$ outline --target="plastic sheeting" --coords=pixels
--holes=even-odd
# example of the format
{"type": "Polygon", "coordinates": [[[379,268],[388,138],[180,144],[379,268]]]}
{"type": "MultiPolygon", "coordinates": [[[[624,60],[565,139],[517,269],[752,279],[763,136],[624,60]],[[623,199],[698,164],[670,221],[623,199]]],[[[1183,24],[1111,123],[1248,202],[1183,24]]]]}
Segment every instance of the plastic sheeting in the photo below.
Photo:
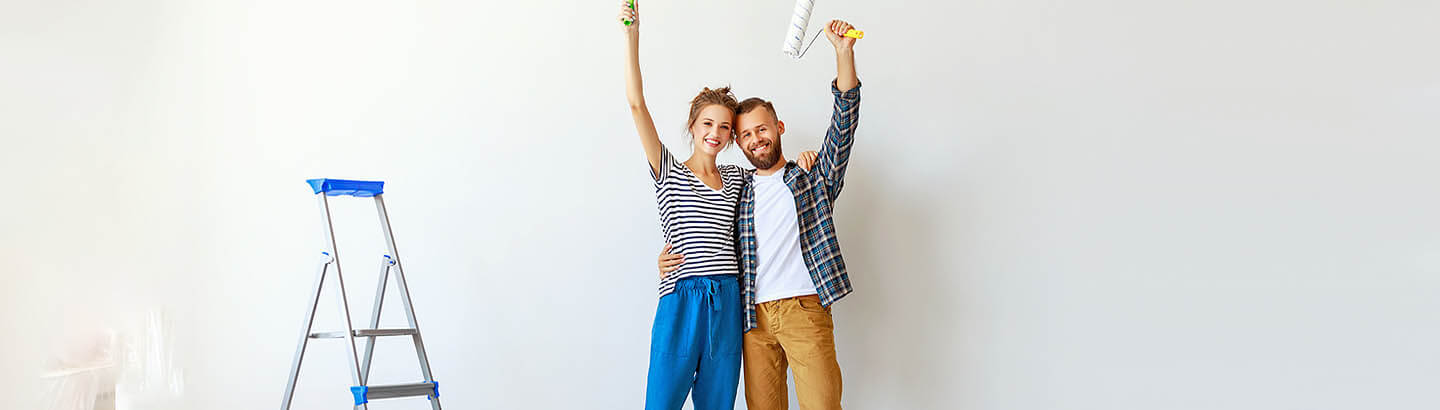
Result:
{"type": "Polygon", "coordinates": [[[175,339],[172,325],[162,311],[153,308],[123,326],[124,331],[105,329],[68,336],[57,344],[58,348],[51,356],[49,368],[41,377],[45,387],[42,410],[147,410],[167,407],[165,403],[177,403],[184,391],[183,373],[175,361],[175,339]]]}

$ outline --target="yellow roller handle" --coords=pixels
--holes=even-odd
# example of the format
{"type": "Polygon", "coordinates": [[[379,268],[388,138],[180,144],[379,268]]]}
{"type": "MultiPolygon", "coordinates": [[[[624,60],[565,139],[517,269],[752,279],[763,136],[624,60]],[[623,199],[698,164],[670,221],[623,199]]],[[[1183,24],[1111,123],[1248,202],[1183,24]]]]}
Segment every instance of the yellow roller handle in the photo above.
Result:
{"type": "Polygon", "coordinates": [[[849,37],[858,39],[862,39],[864,36],[864,32],[859,30],[849,29],[844,35],[844,37],[849,37]]]}

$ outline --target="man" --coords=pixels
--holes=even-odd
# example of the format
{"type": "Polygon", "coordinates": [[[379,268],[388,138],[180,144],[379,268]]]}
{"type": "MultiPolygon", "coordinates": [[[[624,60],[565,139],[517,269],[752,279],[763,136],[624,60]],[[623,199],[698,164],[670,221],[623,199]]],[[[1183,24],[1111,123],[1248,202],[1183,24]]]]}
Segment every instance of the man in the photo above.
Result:
{"type": "MultiPolygon", "coordinates": [[[[736,129],[736,144],[757,170],[746,174],[748,182],[742,191],[738,223],[742,279],[746,312],[743,357],[746,400],[749,410],[787,409],[786,368],[793,370],[800,409],[840,409],[842,379],[835,351],[830,305],[852,292],[834,229],[832,207],[841,189],[858,120],[859,82],[855,72],[853,48],[855,39],[842,36],[852,25],[835,19],[824,32],[836,50],[837,76],[832,85],[834,108],[830,126],[812,169],[808,173],[783,157],[780,140],[786,128],[770,102],[754,97],[741,102],[736,129]]],[[[683,256],[668,253],[668,246],[659,259],[662,272],[683,262],[683,256]]]]}

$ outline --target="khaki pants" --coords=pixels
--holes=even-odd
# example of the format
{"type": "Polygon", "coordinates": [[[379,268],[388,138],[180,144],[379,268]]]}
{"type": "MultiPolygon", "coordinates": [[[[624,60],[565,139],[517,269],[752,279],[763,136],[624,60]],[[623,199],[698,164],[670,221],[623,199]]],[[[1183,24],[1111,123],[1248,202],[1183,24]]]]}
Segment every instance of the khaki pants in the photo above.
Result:
{"type": "Polygon", "coordinates": [[[802,410],[840,410],[842,384],[840,368],[836,357],[832,321],[829,308],[821,306],[817,295],[808,295],[757,304],[757,327],[745,333],[743,339],[743,360],[746,402],[749,410],[787,409],[788,405],[786,378],[787,366],[793,371],[798,401],[802,410]]]}

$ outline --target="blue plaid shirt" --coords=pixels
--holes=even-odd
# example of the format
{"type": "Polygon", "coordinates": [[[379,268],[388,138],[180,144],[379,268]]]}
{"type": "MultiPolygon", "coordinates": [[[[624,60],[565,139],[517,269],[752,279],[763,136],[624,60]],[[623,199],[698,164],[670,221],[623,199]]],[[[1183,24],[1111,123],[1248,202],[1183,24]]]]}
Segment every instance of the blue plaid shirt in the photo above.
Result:
{"type": "MultiPolygon", "coordinates": [[[[840,250],[833,222],[833,202],[841,191],[855,131],[858,123],[859,85],[842,93],[833,81],[831,86],[834,97],[832,120],[814,166],[808,173],[791,162],[784,169],[784,181],[794,195],[799,225],[801,252],[822,305],[829,306],[853,291],[840,250]]],[[[746,315],[745,332],[757,327],[756,300],[757,252],[755,228],[755,194],[752,171],[746,174],[747,183],[742,189],[738,218],[738,230],[746,315]]]]}

